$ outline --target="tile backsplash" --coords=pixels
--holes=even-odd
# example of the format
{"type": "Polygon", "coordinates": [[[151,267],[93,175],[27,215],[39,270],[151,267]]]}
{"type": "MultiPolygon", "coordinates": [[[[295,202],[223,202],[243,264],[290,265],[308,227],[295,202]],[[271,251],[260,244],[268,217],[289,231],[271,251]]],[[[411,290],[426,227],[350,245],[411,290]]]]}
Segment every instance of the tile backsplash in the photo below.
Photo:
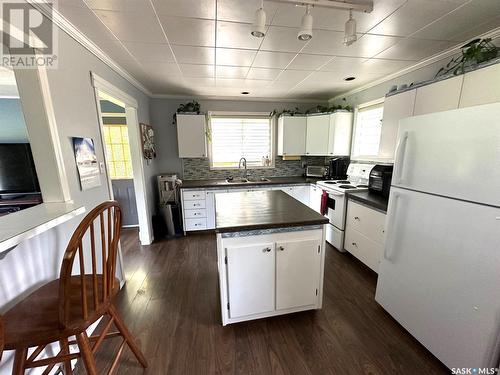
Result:
{"type": "MultiPolygon", "coordinates": [[[[303,167],[303,163],[310,165],[325,165],[325,157],[302,157],[301,160],[283,160],[282,157],[277,156],[275,162],[275,168],[251,169],[247,169],[248,178],[271,177],[302,176],[305,171],[303,167]]],[[[183,178],[186,180],[211,179],[224,179],[230,176],[242,176],[244,171],[235,169],[215,170],[210,170],[209,159],[195,158],[187,158],[183,160],[183,178]]]]}

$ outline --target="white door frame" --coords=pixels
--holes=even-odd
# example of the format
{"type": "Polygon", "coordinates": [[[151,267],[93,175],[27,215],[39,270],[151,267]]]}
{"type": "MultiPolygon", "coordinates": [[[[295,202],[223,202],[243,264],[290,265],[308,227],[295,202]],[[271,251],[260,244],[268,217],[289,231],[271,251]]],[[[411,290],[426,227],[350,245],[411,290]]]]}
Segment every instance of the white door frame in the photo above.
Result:
{"type": "MultiPolygon", "coordinates": [[[[149,205],[142,153],[140,128],[137,113],[138,104],[136,100],[107,81],[92,72],[91,73],[91,78],[94,89],[101,133],[103,135],[103,122],[100,107],[100,97],[99,92],[104,93],[120,101],[124,105],[125,109],[133,171],[133,177],[139,224],[139,237],[141,245],[148,245],[152,243],[154,238],[153,235],[151,214],[149,209],[149,205]]],[[[107,173],[108,179],[108,188],[111,199],[113,197],[113,192],[109,173],[107,173]]],[[[103,148],[105,151],[104,137],[100,136],[103,144],[103,148]]],[[[107,171],[106,153],[104,153],[105,163],[105,167],[107,171]]]]}

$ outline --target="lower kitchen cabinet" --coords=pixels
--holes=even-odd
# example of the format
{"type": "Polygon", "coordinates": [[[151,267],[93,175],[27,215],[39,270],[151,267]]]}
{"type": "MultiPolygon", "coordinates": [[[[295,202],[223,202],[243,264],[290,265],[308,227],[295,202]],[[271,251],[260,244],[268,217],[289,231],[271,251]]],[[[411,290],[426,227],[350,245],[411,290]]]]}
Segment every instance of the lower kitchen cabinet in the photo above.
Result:
{"type": "Polygon", "coordinates": [[[272,311],[275,309],[275,254],[274,243],[257,243],[250,245],[242,245],[226,246],[228,298],[230,302],[230,316],[234,318],[239,317],[272,311]]]}
{"type": "Polygon", "coordinates": [[[374,271],[378,273],[378,269],[383,251],[385,230],[385,222],[386,214],[382,212],[348,199],[346,222],[344,248],[349,252],[374,271]]]}
{"type": "Polygon", "coordinates": [[[309,190],[309,207],[316,211],[320,214],[321,204],[321,199],[323,191],[319,186],[315,185],[310,185],[309,190]]]}
{"type": "Polygon", "coordinates": [[[272,233],[224,237],[220,234],[217,235],[217,247],[222,317],[223,325],[249,320],[299,311],[322,308],[322,300],[324,257],[324,230],[312,228],[296,231],[277,230],[272,233]]]}
{"type": "Polygon", "coordinates": [[[287,309],[300,306],[305,306],[314,304],[317,298],[319,278],[320,274],[320,254],[321,246],[319,240],[298,240],[294,241],[284,241],[276,243],[276,310],[287,309]]]}

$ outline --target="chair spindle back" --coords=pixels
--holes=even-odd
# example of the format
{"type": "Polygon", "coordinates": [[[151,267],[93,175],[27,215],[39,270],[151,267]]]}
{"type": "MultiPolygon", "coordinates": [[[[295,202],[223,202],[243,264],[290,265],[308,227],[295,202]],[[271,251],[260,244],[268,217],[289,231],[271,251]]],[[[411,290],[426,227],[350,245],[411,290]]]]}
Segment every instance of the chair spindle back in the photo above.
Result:
{"type": "Polygon", "coordinates": [[[121,229],[122,215],[120,207],[116,201],[107,201],[102,203],[89,212],[76,229],[71,238],[65,252],[60,272],[59,293],[59,319],[62,326],[66,327],[73,321],[81,319],[86,320],[108,304],[109,304],[115,288],[115,280],[117,252],[121,229]],[[74,262],[78,256],[79,276],[72,275],[74,262]],[[88,257],[87,263],[90,273],[86,271],[85,264],[88,257]],[[75,296],[75,285],[80,295],[75,296]],[[82,306],[78,310],[73,306],[82,306]],[[80,303],[75,303],[78,297],[80,303]],[[99,272],[99,262],[101,266],[99,272]]]}

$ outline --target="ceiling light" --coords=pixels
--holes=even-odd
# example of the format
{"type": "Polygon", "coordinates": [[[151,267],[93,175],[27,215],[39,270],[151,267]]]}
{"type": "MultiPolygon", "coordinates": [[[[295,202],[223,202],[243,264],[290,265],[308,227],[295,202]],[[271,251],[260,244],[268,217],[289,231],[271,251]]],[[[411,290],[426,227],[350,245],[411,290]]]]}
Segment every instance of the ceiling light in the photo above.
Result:
{"type": "Polygon", "coordinates": [[[350,10],[349,13],[349,18],[345,24],[345,28],[344,45],[349,46],[355,42],[357,41],[356,26],[356,22],[352,17],[352,10],[350,10]]]}
{"type": "Polygon", "coordinates": [[[301,29],[298,34],[298,39],[302,41],[307,41],[311,39],[313,35],[312,29],[313,23],[313,17],[310,13],[310,5],[307,5],[306,10],[306,12],[302,18],[301,27],[301,29]]]}
{"type": "Polygon", "coordinates": [[[261,0],[261,4],[260,8],[255,12],[254,24],[253,22],[251,34],[255,37],[262,38],[264,37],[266,33],[266,29],[265,25],[266,21],[266,14],[264,10],[263,9],[263,0],[261,0]]]}

